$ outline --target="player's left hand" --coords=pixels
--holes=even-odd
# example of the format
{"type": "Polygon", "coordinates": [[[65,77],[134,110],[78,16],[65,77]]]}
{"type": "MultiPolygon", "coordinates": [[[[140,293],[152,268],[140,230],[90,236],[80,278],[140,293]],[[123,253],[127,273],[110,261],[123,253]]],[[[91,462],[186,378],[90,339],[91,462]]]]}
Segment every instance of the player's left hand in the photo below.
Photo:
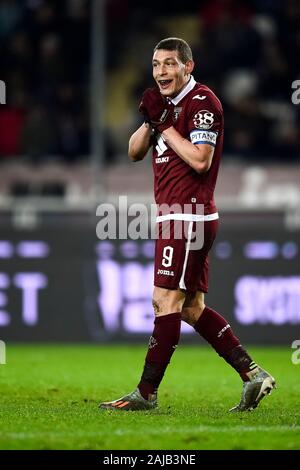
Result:
{"type": "Polygon", "coordinates": [[[173,125],[173,111],[174,107],[173,104],[168,101],[168,99],[162,96],[157,87],[147,88],[143,94],[141,102],[139,106],[139,111],[143,114],[145,118],[145,122],[148,122],[157,132],[162,133],[166,129],[173,125]]]}

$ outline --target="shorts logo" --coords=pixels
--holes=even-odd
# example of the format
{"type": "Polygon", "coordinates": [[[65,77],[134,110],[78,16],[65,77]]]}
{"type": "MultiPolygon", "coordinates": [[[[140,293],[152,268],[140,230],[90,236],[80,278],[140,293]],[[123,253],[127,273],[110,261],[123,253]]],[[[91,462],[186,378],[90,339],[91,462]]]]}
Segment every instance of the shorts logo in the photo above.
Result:
{"type": "Polygon", "coordinates": [[[200,111],[194,115],[193,122],[196,128],[199,129],[205,129],[203,130],[209,129],[213,126],[214,122],[214,114],[211,112],[207,110],[202,110],[200,111]]]}
{"type": "Polygon", "coordinates": [[[174,271],[159,269],[158,268],[157,274],[159,275],[174,276],[174,271]]]}

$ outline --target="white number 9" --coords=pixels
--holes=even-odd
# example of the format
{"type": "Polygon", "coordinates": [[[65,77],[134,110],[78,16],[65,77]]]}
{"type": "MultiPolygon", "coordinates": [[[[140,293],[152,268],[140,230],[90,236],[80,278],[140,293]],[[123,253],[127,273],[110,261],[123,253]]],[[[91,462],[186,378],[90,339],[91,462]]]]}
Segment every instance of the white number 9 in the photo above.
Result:
{"type": "Polygon", "coordinates": [[[169,267],[172,265],[173,251],[174,251],[173,247],[169,246],[165,246],[167,247],[164,247],[163,254],[162,265],[165,267],[169,267]]]}

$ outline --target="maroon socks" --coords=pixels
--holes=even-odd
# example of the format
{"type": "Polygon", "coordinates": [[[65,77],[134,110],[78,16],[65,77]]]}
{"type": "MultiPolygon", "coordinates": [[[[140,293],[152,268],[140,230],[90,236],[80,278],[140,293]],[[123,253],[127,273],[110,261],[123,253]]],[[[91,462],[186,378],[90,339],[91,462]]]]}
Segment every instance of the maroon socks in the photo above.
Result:
{"type": "Polygon", "coordinates": [[[180,336],[181,317],[181,313],[172,313],[167,315],[156,317],[154,324],[154,329],[149,341],[149,347],[142,376],[138,387],[142,396],[146,399],[148,399],[149,395],[155,393],[163,377],[172,355],[178,344],[180,336]]]}
{"type": "MultiPolygon", "coordinates": [[[[180,336],[181,313],[172,313],[167,315],[156,317],[154,324],[154,329],[149,341],[149,347],[145,362],[144,369],[138,387],[142,396],[146,399],[151,395],[155,394],[160,383],[174,351],[178,344],[180,336]]],[[[205,307],[204,311],[194,326],[195,330],[215,349],[217,353],[227,361],[240,375],[243,381],[250,381],[248,373],[257,367],[252,359],[240,344],[238,338],[234,335],[228,322],[219,314],[209,307],[205,307]]]]}
{"type": "Polygon", "coordinates": [[[194,328],[216,351],[223,358],[239,373],[243,381],[248,381],[249,379],[247,373],[254,369],[257,366],[252,359],[240,344],[239,340],[233,333],[229,324],[222,316],[212,309],[206,306],[204,310],[194,326],[194,328]]]}

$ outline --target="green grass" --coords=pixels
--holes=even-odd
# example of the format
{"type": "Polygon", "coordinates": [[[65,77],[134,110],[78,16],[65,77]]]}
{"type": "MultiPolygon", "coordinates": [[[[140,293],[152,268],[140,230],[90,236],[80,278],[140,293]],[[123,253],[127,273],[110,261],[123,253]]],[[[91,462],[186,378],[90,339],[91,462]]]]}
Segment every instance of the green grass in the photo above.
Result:
{"type": "Polygon", "coordinates": [[[176,352],[161,387],[159,395],[159,408],[150,412],[138,412],[98,411],[98,402],[117,398],[134,388],[139,378],[145,352],[145,346],[45,345],[7,345],[7,365],[0,365],[0,423],[0,449],[7,449],[194,449],[300,449],[300,422],[299,391],[300,365],[292,365],[290,348],[248,348],[251,355],[277,378],[278,388],[271,396],[264,399],[258,409],[251,413],[229,414],[228,409],[240,400],[241,382],[236,373],[209,348],[193,346],[181,346],[176,352]]]}

